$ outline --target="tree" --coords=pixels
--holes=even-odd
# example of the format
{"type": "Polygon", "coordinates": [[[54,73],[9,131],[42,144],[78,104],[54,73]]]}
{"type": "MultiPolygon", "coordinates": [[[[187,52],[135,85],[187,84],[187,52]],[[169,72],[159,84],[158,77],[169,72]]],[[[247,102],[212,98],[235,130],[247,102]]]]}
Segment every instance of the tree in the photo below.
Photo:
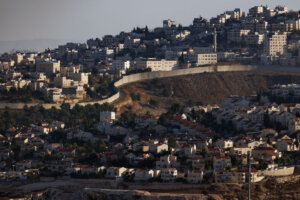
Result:
{"type": "Polygon", "coordinates": [[[159,101],[151,98],[149,102],[149,104],[155,107],[158,107],[159,105],[159,101]]]}
{"type": "Polygon", "coordinates": [[[266,128],[270,127],[270,119],[268,110],[267,110],[264,115],[264,125],[266,128]]]}
{"type": "Polygon", "coordinates": [[[135,119],[135,114],[131,111],[126,111],[122,113],[121,116],[121,120],[122,122],[127,124],[133,126],[135,122],[134,123],[135,119]]]}
{"type": "Polygon", "coordinates": [[[147,25],[145,28],[145,34],[147,35],[149,32],[147,25]]]}
{"type": "Polygon", "coordinates": [[[184,63],[184,58],[183,51],[178,59],[179,63],[184,63]]]}
{"type": "Polygon", "coordinates": [[[168,140],[168,148],[175,148],[176,146],[176,138],[175,140],[174,136],[170,136],[168,140]]]}
{"type": "Polygon", "coordinates": [[[92,69],[92,74],[97,75],[95,74],[99,74],[99,72],[98,68],[94,66],[92,69]]]}
{"type": "Polygon", "coordinates": [[[168,113],[173,114],[182,114],[183,112],[183,106],[177,103],[174,103],[169,109],[168,113]]]}

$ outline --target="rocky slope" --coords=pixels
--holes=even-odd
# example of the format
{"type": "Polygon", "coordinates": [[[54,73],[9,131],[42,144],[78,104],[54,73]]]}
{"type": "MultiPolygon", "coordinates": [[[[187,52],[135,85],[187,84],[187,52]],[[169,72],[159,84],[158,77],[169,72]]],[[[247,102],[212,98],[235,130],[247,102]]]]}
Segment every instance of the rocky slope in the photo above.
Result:
{"type": "Polygon", "coordinates": [[[231,95],[247,95],[256,94],[256,92],[269,87],[275,84],[300,83],[300,74],[276,72],[227,72],[223,73],[209,73],[176,77],[171,78],[159,79],[134,83],[125,86],[121,89],[123,97],[121,101],[118,101],[115,105],[121,112],[127,109],[131,109],[138,113],[143,113],[150,112],[156,114],[164,112],[173,102],[178,102],[187,104],[189,102],[201,102],[205,104],[212,103],[220,103],[227,97],[231,95]],[[130,94],[134,93],[137,94],[139,93],[141,97],[139,101],[133,101],[130,94]],[[151,106],[149,103],[150,99],[154,99],[159,102],[159,106],[151,106]]]}

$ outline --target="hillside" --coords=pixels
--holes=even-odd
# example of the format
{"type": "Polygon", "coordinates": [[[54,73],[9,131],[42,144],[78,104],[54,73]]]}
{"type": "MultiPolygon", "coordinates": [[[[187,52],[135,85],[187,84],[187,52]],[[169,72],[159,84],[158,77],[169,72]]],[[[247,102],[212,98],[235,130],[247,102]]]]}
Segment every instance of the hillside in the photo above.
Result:
{"type": "Polygon", "coordinates": [[[300,83],[300,74],[276,72],[225,72],[223,73],[208,73],[193,75],[183,76],[145,81],[138,82],[127,85],[121,88],[122,98],[115,105],[121,112],[128,109],[132,109],[134,112],[141,113],[150,112],[154,114],[158,114],[166,111],[169,106],[176,102],[187,104],[191,102],[202,102],[203,104],[214,103],[220,103],[227,97],[231,95],[247,95],[256,94],[257,91],[267,88],[275,84],[300,83]],[[150,98],[156,100],[160,104],[157,106],[152,106],[149,104],[150,98]],[[140,100],[132,101],[132,94],[140,94],[140,100]]]}

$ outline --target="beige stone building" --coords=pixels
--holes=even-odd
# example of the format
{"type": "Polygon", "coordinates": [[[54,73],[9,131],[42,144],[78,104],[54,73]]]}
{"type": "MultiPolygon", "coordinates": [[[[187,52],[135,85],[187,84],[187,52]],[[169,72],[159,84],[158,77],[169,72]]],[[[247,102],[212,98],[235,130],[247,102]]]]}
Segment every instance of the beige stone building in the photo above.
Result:
{"type": "Polygon", "coordinates": [[[176,60],[164,60],[166,59],[159,60],[152,58],[154,59],[142,59],[136,60],[136,68],[139,69],[145,69],[149,68],[153,71],[170,71],[174,69],[178,66],[178,61],[176,60]]]}
{"type": "Polygon", "coordinates": [[[54,80],[54,84],[56,87],[63,88],[67,88],[71,86],[72,84],[72,80],[70,79],[65,78],[67,77],[55,77],[54,80]]]}
{"type": "Polygon", "coordinates": [[[80,85],[88,85],[89,79],[89,73],[84,73],[78,72],[80,73],[72,73],[71,72],[70,77],[73,81],[77,81],[79,84],[80,85]]]}
{"type": "Polygon", "coordinates": [[[54,73],[60,72],[60,61],[42,61],[44,62],[40,62],[36,64],[36,70],[37,72],[54,73]]]}
{"type": "Polygon", "coordinates": [[[269,56],[277,56],[282,55],[286,52],[287,38],[287,34],[285,33],[280,33],[276,32],[271,36],[267,38],[265,38],[264,45],[264,53],[269,56]]]}
{"type": "Polygon", "coordinates": [[[198,66],[204,65],[208,65],[217,64],[217,53],[202,53],[198,54],[194,53],[188,53],[186,59],[187,60],[194,63],[198,66]]]}
{"type": "Polygon", "coordinates": [[[20,62],[24,59],[23,58],[24,55],[20,53],[16,53],[14,54],[13,54],[12,58],[15,62],[17,64],[22,63],[20,62]]]}

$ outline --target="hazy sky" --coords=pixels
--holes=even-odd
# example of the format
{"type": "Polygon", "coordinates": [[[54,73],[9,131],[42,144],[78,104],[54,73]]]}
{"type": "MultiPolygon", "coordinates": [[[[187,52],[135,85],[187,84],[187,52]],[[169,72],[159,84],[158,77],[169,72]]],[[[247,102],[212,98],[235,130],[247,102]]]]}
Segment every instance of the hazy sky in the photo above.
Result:
{"type": "Polygon", "coordinates": [[[214,16],[227,10],[232,10],[235,8],[241,8],[246,11],[252,6],[257,5],[268,5],[271,7],[278,5],[284,5],[289,7],[289,9],[300,10],[300,0],[204,0],[106,0],[0,0],[0,41],[26,40],[37,39],[54,39],[85,40],[91,38],[100,37],[106,34],[116,34],[122,31],[129,31],[135,26],[143,27],[147,25],[151,28],[162,25],[163,19],[170,19],[175,20],[183,25],[187,25],[191,24],[194,17],[202,16],[208,18],[214,16]]]}

